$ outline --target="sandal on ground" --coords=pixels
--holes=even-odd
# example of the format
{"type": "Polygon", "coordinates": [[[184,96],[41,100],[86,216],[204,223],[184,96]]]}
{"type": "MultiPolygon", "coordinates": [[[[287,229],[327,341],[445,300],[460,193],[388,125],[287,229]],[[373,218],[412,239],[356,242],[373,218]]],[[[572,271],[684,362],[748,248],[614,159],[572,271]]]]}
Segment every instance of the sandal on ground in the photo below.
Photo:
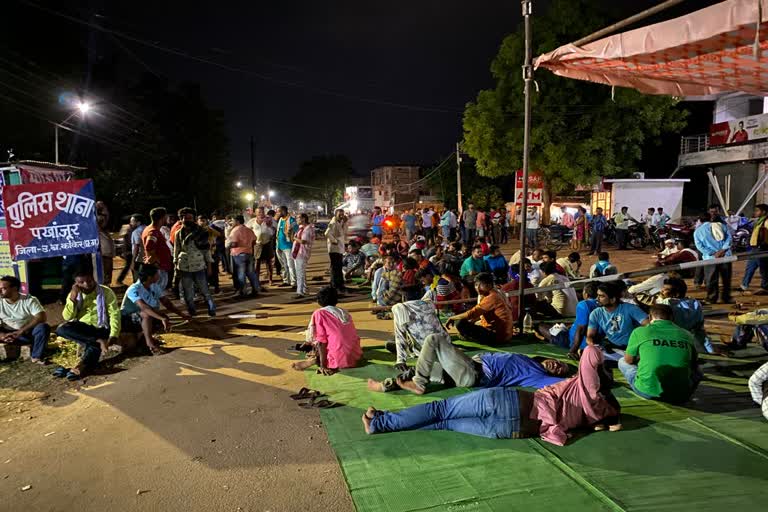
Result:
{"type": "Polygon", "coordinates": [[[162,355],[166,352],[160,347],[156,346],[157,347],[149,347],[150,352],[152,356],[157,356],[162,355]]]}
{"type": "Polygon", "coordinates": [[[68,371],[66,375],[66,379],[69,381],[76,381],[82,378],[81,374],[74,373],[72,370],[68,371]]]}
{"type": "Polygon", "coordinates": [[[338,407],[342,405],[342,404],[324,399],[320,400],[311,399],[309,402],[301,403],[297,404],[301,407],[307,409],[317,408],[318,409],[326,409],[338,407]]]}
{"type": "Polygon", "coordinates": [[[70,370],[67,368],[60,366],[59,365],[52,373],[53,376],[57,378],[62,378],[66,377],[70,370]]]}
{"type": "Polygon", "coordinates": [[[297,393],[289,396],[292,400],[296,400],[313,399],[323,395],[323,393],[319,391],[310,389],[303,386],[297,393]]]}

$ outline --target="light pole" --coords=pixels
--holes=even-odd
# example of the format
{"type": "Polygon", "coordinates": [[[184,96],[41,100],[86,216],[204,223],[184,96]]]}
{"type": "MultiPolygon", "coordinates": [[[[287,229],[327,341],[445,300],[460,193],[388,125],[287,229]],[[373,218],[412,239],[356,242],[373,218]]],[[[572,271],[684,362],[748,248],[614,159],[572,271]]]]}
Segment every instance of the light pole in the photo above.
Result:
{"type": "Polygon", "coordinates": [[[64,127],[63,125],[73,117],[79,113],[84,117],[91,109],[91,105],[86,102],[80,102],[77,106],[76,110],[60,123],[54,124],[55,128],[55,164],[59,166],[59,127],[64,127]]]}

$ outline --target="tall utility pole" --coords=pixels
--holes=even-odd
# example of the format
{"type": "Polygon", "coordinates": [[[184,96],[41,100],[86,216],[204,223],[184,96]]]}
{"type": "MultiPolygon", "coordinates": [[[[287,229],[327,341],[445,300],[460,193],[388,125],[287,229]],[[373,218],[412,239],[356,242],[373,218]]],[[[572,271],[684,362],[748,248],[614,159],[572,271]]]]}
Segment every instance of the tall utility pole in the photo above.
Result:
{"type": "MultiPolygon", "coordinates": [[[[531,114],[531,85],[533,81],[531,17],[532,13],[532,0],[521,0],[522,14],[524,21],[525,43],[525,59],[522,67],[524,83],[524,131],[522,201],[520,238],[520,251],[521,263],[525,257],[528,199],[528,183],[530,148],[531,114]]],[[[524,313],[524,292],[525,286],[519,286],[518,311],[518,317],[522,323],[524,313]]]]}
{"type": "Polygon", "coordinates": [[[457,174],[457,204],[459,213],[463,212],[462,197],[461,171],[461,163],[460,144],[458,141],[456,144],[456,152],[457,174]]]}
{"type": "Polygon", "coordinates": [[[256,174],[255,170],[254,151],[254,138],[252,134],[250,137],[250,156],[251,172],[251,176],[252,190],[256,190],[256,174]]]}

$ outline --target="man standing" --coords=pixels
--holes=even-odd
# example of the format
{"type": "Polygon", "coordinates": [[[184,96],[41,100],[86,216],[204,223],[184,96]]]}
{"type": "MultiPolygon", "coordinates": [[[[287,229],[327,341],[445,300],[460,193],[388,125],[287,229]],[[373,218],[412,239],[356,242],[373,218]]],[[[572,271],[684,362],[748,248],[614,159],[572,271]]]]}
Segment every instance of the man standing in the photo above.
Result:
{"type": "Polygon", "coordinates": [[[561,206],[561,215],[560,219],[559,224],[568,230],[573,229],[575,222],[573,215],[569,213],[566,206],[561,206]]]}
{"type": "Polygon", "coordinates": [[[20,280],[13,276],[3,276],[0,280],[0,343],[9,343],[32,344],[31,361],[38,364],[44,364],[43,355],[50,336],[50,326],[46,323],[47,317],[44,309],[36,297],[20,294],[20,280]]]}
{"type": "Polygon", "coordinates": [[[343,257],[345,250],[347,226],[347,219],[342,209],[337,209],[325,233],[330,262],[331,272],[331,286],[335,288],[340,293],[344,293],[346,289],[343,273],[343,257]]]}
{"type": "MultiPolygon", "coordinates": [[[[96,284],[90,268],[83,268],[76,273],[75,282],[67,298],[62,314],[65,323],[61,324],[56,331],[58,336],[76,342],[82,349],[82,357],[77,366],[69,370],[62,368],[53,373],[58,377],[65,377],[69,380],[76,381],[98,364],[102,351],[106,351],[109,345],[117,341],[121,326],[121,315],[115,294],[109,287],[96,284]]],[[[153,224],[146,229],[151,230],[156,222],[165,218],[164,208],[160,214],[154,209],[153,224]]],[[[162,237],[159,233],[159,225],[156,226],[157,234],[162,237]]],[[[165,240],[160,240],[166,249],[165,240]]],[[[147,238],[155,236],[151,232],[147,238]]],[[[159,279],[157,285],[162,285],[159,279]]],[[[155,248],[150,244],[150,249],[155,248]]],[[[164,286],[159,286],[164,290],[164,286]]]]}
{"type": "Polygon", "coordinates": [[[153,265],[157,267],[160,274],[158,285],[164,289],[168,288],[169,280],[169,273],[173,268],[173,263],[171,251],[165,237],[162,233],[160,229],[166,222],[167,212],[165,208],[159,207],[150,211],[151,224],[144,229],[141,237],[144,250],[144,259],[143,263],[153,265]]]}
{"type": "Polygon", "coordinates": [[[409,243],[415,235],[416,229],[416,217],[413,213],[411,209],[406,209],[402,217],[403,224],[405,233],[405,241],[409,243]]]}
{"type": "Polygon", "coordinates": [[[701,379],[701,373],[697,366],[697,355],[691,334],[671,321],[673,314],[670,306],[660,305],[653,305],[650,311],[651,324],[635,329],[632,333],[623,359],[618,360],[618,366],[633,391],[643,398],[650,399],[657,399],[675,404],[685,403],[694,392],[701,379]]]}
{"type": "Polygon", "coordinates": [[[431,208],[424,208],[422,212],[422,225],[427,244],[434,245],[435,236],[433,224],[433,215],[434,213],[431,208]]]}
{"type": "Polygon", "coordinates": [[[467,246],[471,246],[475,239],[477,227],[477,212],[473,204],[471,202],[466,210],[462,213],[462,218],[464,225],[464,244],[467,246]]]}
{"type": "Polygon", "coordinates": [[[184,300],[188,311],[191,316],[196,315],[195,300],[195,287],[199,290],[206,302],[209,316],[214,318],[216,309],[209,288],[207,278],[212,272],[212,261],[209,234],[206,226],[205,230],[196,224],[193,213],[184,219],[183,227],[176,232],[173,244],[174,250],[173,257],[175,270],[179,273],[184,300]]]}
{"type": "MultiPolygon", "coordinates": [[[[750,238],[750,251],[763,251],[768,250],[768,226],[765,221],[768,220],[768,205],[764,204],[757,204],[754,209],[753,215],[755,219],[753,225],[752,232],[750,238]]],[[[760,268],[761,282],[760,290],[756,291],[753,295],[764,295],[768,294],[768,258],[763,257],[758,259],[752,259],[748,260],[743,280],[741,286],[741,290],[747,290],[750,282],[756,270],[760,268]]]]}
{"type": "Polygon", "coordinates": [[[243,225],[245,221],[243,215],[237,215],[230,219],[232,228],[227,239],[227,247],[229,248],[234,267],[233,272],[235,287],[240,297],[245,297],[246,277],[251,285],[251,297],[256,297],[260,290],[260,286],[259,279],[254,270],[253,251],[255,240],[255,236],[252,230],[243,225]]]}
{"type": "Polygon", "coordinates": [[[296,274],[294,261],[291,255],[293,244],[293,240],[298,228],[295,218],[289,215],[287,206],[279,206],[279,213],[280,218],[277,225],[277,255],[280,261],[282,268],[282,274],[283,282],[279,287],[296,287],[296,274]]]}
{"type": "Polygon", "coordinates": [[[129,250],[130,254],[125,255],[126,262],[117,279],[117,284],[122,285],[126,276],[129,271],[133,271],[133,280],[136,281],[136,277],[135,266],[143,261],[143,254],[142,233],[146,227],[143,222],[143,217],[139,214],[133,214],[129,220],[130,246],[129,250]]]}
{"type": "MultiPolygon", "coordinates": [[[[731,256],[731,234],[719,214],[719,207],[714,205],[709,208],[709,218],[702,218],[702,224],[694,231],[694,240],[697,248],[702,255],[702,260],[709,260],[731,256]]],[[[707,300],[711,303],[716,303],[720,297],[724,303],[731,303],[731,290],[732,262],[708,265],[704,267],[704,276],[707,288],[707,300]],[[718,280],[722,281],[722,295],[720,295],[718,280]]]]}
{"type": "Polygon", "coordinates": [[[256,262],[255,271],[260,280],[261,274],[261,263],[265,264],[270,285],[272,285],[273,279],[272,260],[274,256],[274,249],[273,240],[274,230],[269,224],[263,207],[257,207],[255,216],[247,222],[246,226],[250,228],[254,233],[256,239],[254,247],[254,258],[256,262]]]}
{"type": "Polygon", "coordinates": [[[627,243],[629,224],[630,221],[638,222],[628,213],[628,207],[622,207],[620,212],[614,213],[613,217],[616,227],[616,239],[619,250],[627,250],[627,243]]]}
{"type": "Polygon", "coordinates": [[[157,268],[151,265],[144,265],[138,273],[139,279],[127,289],[121,308],[121,325],[123,331],[132,332],[141,332],[150,351],[154,356],[162,353],[153,334],[161,326],[166,332],[170,330],[170,323],[168,315],[161,312],[159,308],[161,304],[185,320],[192,320],[190,316],[178,310],[171,300],[163,295],[163,291],[157,284],[159,277],[157,268]]]}
{"type": "Polygon", "coordinates": [[[536,247],[538,244],[538,240],[537,235],[539,227],[540,216],[537,207],[531,206],[528,210],[526,217],[526,238],[528,239],[530,247],[536,247]]]}
{"type": "Polygon", "coordinates": [[[597,206],[595,213],[592,217],[590,225],[591,239],[590,250],[589,255],[593,255],[602,251],[602,245],[605,229],[607,225],[607,220],[603,214],[603,209],[597,206]]]}
{"type": "Polygon", "coordinates": [[[385,216],[382,213],[381,207],[376,206],[374,210],[371,220],[372,224],[371,230],[374,237],[382,238],[383,234],[383,225],[385,216]]]}
{"type": "Polygon", "coordinates": [[[455,218],[453,218],[453,213],[448,209],[444,207],[440,220],[440,225],[442,233],[443,239],[443,243],[447,244],[452,240],[451,233],[452,228],[451,226],[452,222],[455,223],[455,218]]]}

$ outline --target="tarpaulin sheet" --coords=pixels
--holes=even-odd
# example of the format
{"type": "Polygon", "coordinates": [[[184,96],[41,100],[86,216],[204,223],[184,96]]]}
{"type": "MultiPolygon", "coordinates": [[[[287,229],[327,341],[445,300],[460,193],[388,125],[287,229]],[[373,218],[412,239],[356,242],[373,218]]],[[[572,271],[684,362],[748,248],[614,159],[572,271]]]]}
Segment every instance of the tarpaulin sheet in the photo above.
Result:
{"type": "MultiPolygon", "coordinates": [[[[416,431],[366,436],[360,419],[367,406],[393,410],[469,391],[464,388],[446,389],[418,396],[402,391],[383,394],[367,390],[367,377],[378,379],[394,376],[393,356],[382,349],[365,349],[368,365],[327,377],[307,371],[309,386],[327,393],[331,399],[348,405],[322,411],[321,415],[332,446],[340,462],[358,512],[447,511],[576,511],[627,510],[684,511],[761,510],[768,473],[768,426],[747,398],[746,379],[721,379],[718,373],[709,374],[696,394],[697,400],[684,408],[641,399],[623,386],[614,391],[622,406],[622,432],[577,433],[563,448],[535,439],[493,440],[452,432],[416,431]],[[708,412],[712,403],[722,411],[708,412]]],[[[518,353],[564,356],[563,352],[552,346],[532,342],[504,348],[518,353]]],[[[472,344],[464,344],[469,350],[490,349],[472,344]]]]}
{"type": "Polygon", "coordinates": [[[543,67],[561,76],[615,86],[629,87],[648,94],[663,94],[677,96],[701,96],[736,91],[768,95],[768,27],[764,24],[768,17],[768,0],[728,0],[684,16],[663,22],[603,38],[579,47],[568,44],[535,59],[535,67],[543,67]],[[759,15],[758,2],[762,5],[761,29],[755,46],[759,15]],[[754,52],[757,48],[757,60],[754,52]]]}

